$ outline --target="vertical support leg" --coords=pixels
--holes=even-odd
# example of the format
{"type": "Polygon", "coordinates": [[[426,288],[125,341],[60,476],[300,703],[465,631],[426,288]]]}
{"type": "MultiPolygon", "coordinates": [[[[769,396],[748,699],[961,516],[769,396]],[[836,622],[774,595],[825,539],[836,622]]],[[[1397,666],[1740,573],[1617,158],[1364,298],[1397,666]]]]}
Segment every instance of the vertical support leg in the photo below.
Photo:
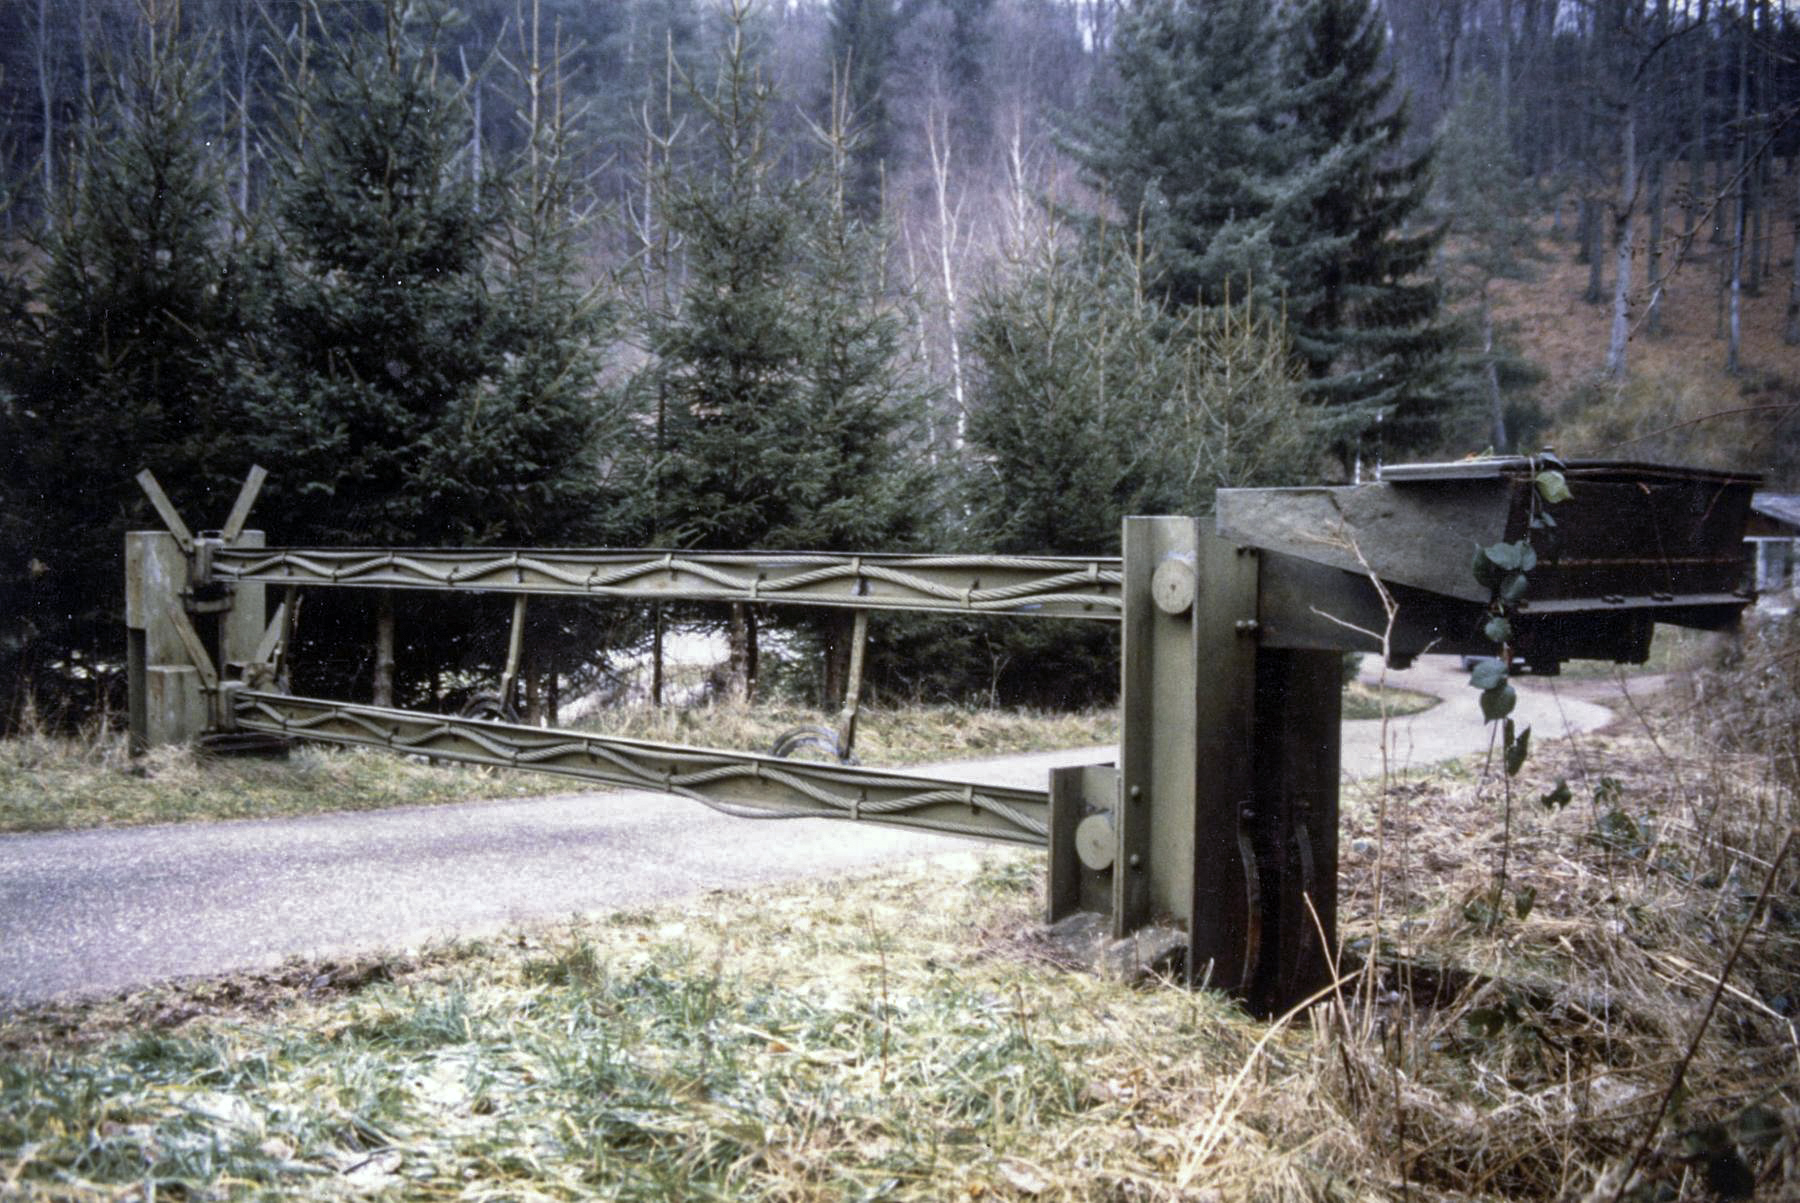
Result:
{"type": "Polygon", "coordinates": [[[201,673],[194,663],[175,616],[185,617],[183,596],[190,588],[190,560],[174,534],[163,532],[129,532],[126,537],[126,614],[132,747],[142,750],[190,741],[207,729],[209,718],[201,673]]]}
{"type": "Polygon", "coordinates": [[[500,703],[503,708],[511,709],[513,702],[513,689],[519,673],[522,657],[524,632],[527,609],[528,595],[521,593],[515,596],[509,636],[508,652],[499,688],[500,703]]]}
{"type": "Polygon", "coordinates": [[[1151,922],[1172,920],[1185,926],[1190,938],[1188,980],[1237,991],[1249,991],[1261,961],[1262,891],[1249,823],[1254,820],[1252,748],[1256,669],[1257,561],[1254,553],[1219,538],[1190,518],[1126,518],[1122,668],[1121,794],[1117,812],[1118,862],[1114,870],[1114,926],[1120,937],[1151,922]]]}
{"type": "Polygon", "coordinates": [[[1336,935],[1338,799],[1341,741],[1341,655],[1334,651],[1261,649],[1256,668],[1256,710],[1265,720],[1255,732],[1255,817],[1253,828],[1264,901],[1263,952],[1247,997],[1251,1008],[1261,1014],[1280,1013],[1330,981],[1330,956],[1336,935]]]}
{"type": "Polygon", "coordinates": [[[847,757],[853,753],[858,718],[868,632],[869,611],[858,609],[853,616],[850,654],[847,674],[844,705],[839,717],[837,744],[839,757],[847,757]]]}

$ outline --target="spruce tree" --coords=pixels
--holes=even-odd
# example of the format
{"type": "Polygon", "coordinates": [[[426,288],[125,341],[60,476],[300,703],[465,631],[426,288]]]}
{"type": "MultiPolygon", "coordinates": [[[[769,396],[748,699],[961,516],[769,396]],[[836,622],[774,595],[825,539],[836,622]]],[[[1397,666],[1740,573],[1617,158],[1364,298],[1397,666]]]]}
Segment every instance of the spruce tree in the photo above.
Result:
{"type": "Polygon", "coordinates": [[[1409,153],[1404,146],[1408,123],[1406,103],[1393,96],[1394,71],[1386,62],[1386,28],[1369,0],[1308,0],[1295,15],[1287,51],[1293,93],[1301,97],[1292,133],[1306,159],[1317,165],[1307,178],[1304,210],[1288,210],[1284,276],[1288,283],[1288,313],[1297,351],[1307,367],[1311,398],[1349,416],[1366,430],[1376,414],[1382,418],[1380,443],[1396,449],[1428,445],[1444,415],[1443,375],[1451,334],[1439,318],[1440,290],[1430,265],[1444,231],[1423,221],[1430,187],[1431,150],[1409,153]]]}
{"type": "Polygon", "coordinates": [[[1434,174],[1436,192],[1451,241],[1445,249],[1446,302],[1455,307],[1460,339],[1449,383],[1459,421],[1452,429],[1471,450],[1485,444],[1501,454],[1521,450],[1543,425],[1543,416],[1525,391],[1542,373],[1521,357],[1495,316],[1491,293],[1494,281],[1531,279],[1534,260],[1543,258],[1531,220],[1532,200],[1523,169],[1507,143],[1505,118],[1494,87],[1479,75],[1465,85],[1465,93],[1445,119],[1439,134],[1434,174]]]}
{"type": "Polygon", "coordinates": [[[1313,0],[1292,10],[1254,0],[1148,0],[1121,22],[1113,82],[1096,119],[1072,139],[1072,149],[1113,207],[1112,220],[1139,228],[1159,253],[1157,291],[1175,307],[1222,304],[1228,296],[1287,311],[1294,352],[1308,375],[1308,395],[1332,409],[1344,452],[1380,417],[1387,441],[1401,446],[1429,441],[1439,400],[1435,389],[1447,336],[1436,319],[1439,294],[1426,273],[1439,234],[1412,228],[1426,195],[1429,155],[1404,155],[1405,108],[1392,99],[1392,74],[1383,64],[1384,35],[1366,0],[1313,0]]]}
{"type": "Polygon", "coordinates": [[[33,289],[14,280],[4,318],[4,355],[0,357],[0,576],[0,652],[17,684],[4,700],[8,707],[38,689],[47,703],[106,704],[101,685],[123,665],[123,533],[130,529],[161,527],[132,478],[142,467],[152,468],[191,523],[221,519],[246,462],[232,435],[239,422],[214,377],[209,345],[226,317],[233,284],[219,242],[223,204],[219,166],[211,156],[201,112],[208,61],[177,42],[165,22],[140,31],[116,75],[106,80],[77,149],[80,182],[40,251],[45,266],[33,289]]]}
{"type": "MultiPolygon", "coordinates": [[[[607,458],[628,448],[628,432],[611,416],[601,378],[611,334],[611,313],[601,294],[580,285],[579,232],[567,215],[583,206],[566,127],[555,120],[544,78],[537,79],[543,102],[515,158],[480,177],[465,156],[471,124],[464,96],[437,68],[438,14],[430,8],[389,0],[381,30],[328,47],[328,62],[301,82],[291,168],[275,201],[273,241],[261,251],[265,302],[231,356],[240,390],[255,400],[260,459],[273,473],[263,510],[283,542],[378,546],[590,544],[616,537],[619,490],[607,458]]],[[[470,669],[491,669],[504,647],[492,615],[422,602],[410,606],[402,626],[401,669],[439,667],[451,656],[470,669]]],[[[310,601],[305,632],[366,621],[351,598],[310,601]]],[[[349,683],[327,665],[313,687],[340,689],[349,683]]]]}
{"type": "Polygon", "coordinates": [[[602,414],[598,377],[612,319],[600,295],[578,285],[578,237],[567,216],[578,200],[566,129],[530,128],[516,159],[477,179],[465,157],[470,119],[463,94],[437,69],[438,16],[428,8],[390,0],[380,32],[330,47],[332,59],[304,85],[293,168],[276,201],[266,330],[241,358],[251,365],[242,384],[260,396],[265,459],[282,494],[303,499],[282,512],[291,536],[324,542],[388,545],[583,541],[598,534],[595,423],[602,414]]]}
{"type": "Polygon", "coordinates": [[[984,546],[1010,553],[1117,554],[1121,520],[1128,513],[1207,513],[1217,488],[1289,483],[1308,475],[1322,444],[1318,411],[1305,402],[1286,327],[1278,314],[1245,300],[1176,310],[1150,291],[1155,265],[1116,237],[1071,253],[1053,233],[1014,279],[985,290],[978,300],[970,341],[978,361],[969,437],[977,458],[967,508],[984,546]]]}
{"type": "MultiPolygon", "coordinates": [[[[1301,400],[1301,384],[1279,316],[1246,301],[1174,310],[1151,290],[1155,264],[1116,237],[1095,239],[1076,252],[1052,230],[1012,278],[987,288],[978,298],[969,341],[976,359],[969,430],[971,458],[965,507],[972,537],[985,549],[1017,554],[1118,554],[1123,517],[1136,513],[1207,513],[1218,488],[1291,483],[1310,475],[1321,445],[1316,409],[1301,400]]],[[[1107,699],[1117,675],[1112,639],[1082,628],[1033,626],[967,631],[965,647],[945,657],[998,665],[980,685],[1035,704],[1068,705],[1107,699]]]]}
{"type": "MultiPolygon", "coordinates": [[[[649,367],[662,452],[655,478],[660,542],[721,549],[786,548],[833,550],[892,547],[909,539],[923,506],[898,436],[913,406],[907,374],[900,370],[898,324],[877,287],[882,248],[878,232],[856,217],[850,203],[849,143],[841,125],[827,132],[827,168],[799,179],[783,174],[767,134],[775,93],[758,69],[742,4],[733,6],[715,81],[695,98],[705,117],[702,154],[661,178],[665,218],[684,256],[681,292],[672,314],[648,313],[654,361],[649,367]]],[[[734,689],[753,689],[756,614],[740,606],[733,614],[734,689]]]]}
{"type": "Polygon", "coordinates": [[[883,182],[896,146],[895,132],[886,94],[899,21],[893,0],[831,0],[828,14],[834,107],[841,92],[859,135],[851,154],[846,200],[857,216],[867,219],[878,215],[881,206],[883,182]]]}
{"type": "Polygon", "coordinates": [[[707,117],[708,156],[665,178],[668,219],[685,253],[685,277],[676,312],[651,332],[663,402],[666,453],[659,477],[671,523],[661,534],[670,541],[721,549],[784,547],[848,549],[885,543],[904,535],[918,504],[894,437],[914,403],[899,359],[899,324],[877,285],[883,247],[877,229],[855,217],[850,199],[854,171],[843,131],[828,132],[828,167],[798,180],[782,173],[766,134],[775,93],[759,71],[742,21],[733,24],[714,88],[698,99],[707,117]]]}
{"type": "Polygon", "coordinates": [[[1142,225],[1157,247],[1160,265],[1157,292],[1175,306],[1222,303],[1229,293],[1273,301],[1292,285],[1277,254],[1277,236],[1292,231],[1288,213],[1300,205],[1301,150],[1289,134],[1290,117],[1299,104],[1281,69],[1281,31],[1276,8],[1261,0],[1147,0],[1122,16],[1113,57],[1113,74],[1099,101],[1097,117],[1068,135],[1070,149],[1116,210],[1108,224],[1142,225]]]}

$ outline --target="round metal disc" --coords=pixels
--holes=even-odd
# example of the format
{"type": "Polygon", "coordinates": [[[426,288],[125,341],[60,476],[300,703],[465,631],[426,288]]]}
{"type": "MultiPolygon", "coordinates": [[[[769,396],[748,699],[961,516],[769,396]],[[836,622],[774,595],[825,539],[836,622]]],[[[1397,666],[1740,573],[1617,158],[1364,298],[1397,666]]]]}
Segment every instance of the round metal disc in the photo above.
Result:
{"type": "Polygon", "coordinates": [[[1196,592],[1196,575],[1193,563],[1188,559],[1171,556],[1162,560],[1153,571],[1151,590],[1155,605],[1165,613],[1178,616],[1188,611],[1194,603],[1196,592]]]}
{"type": "Polygon", "coordinates": [[[1075,843],[1077,854],[1083,865],[1092,870],[1103,870],[1109,868],[1114,860],[1117,842],[1109,813],[1097,813],[1086,817],[1078,824],[1075,833],[1075,843]]]}

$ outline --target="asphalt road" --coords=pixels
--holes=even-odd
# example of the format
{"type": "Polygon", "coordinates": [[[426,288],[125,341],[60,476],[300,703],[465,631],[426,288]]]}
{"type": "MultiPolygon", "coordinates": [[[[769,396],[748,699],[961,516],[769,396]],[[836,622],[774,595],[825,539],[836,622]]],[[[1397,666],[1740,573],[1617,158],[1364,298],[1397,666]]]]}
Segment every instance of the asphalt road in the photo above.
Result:
{"type": "MultiPolygon", "coordinates": [[[[635,792],[596,793],[299,818],[0,836],[0,1011],[67,996],[107,994],[174,978],[268,967],[289,959],[394,949],[689,897],[706,907],[706,892],[860,870],[895,861],[967,856],[981,845],[949,837],[822,820],[749,821],[725,817],[689,801],[635,792]]],[[[1444,696],[1444,704],[1389,726],[1389,769],[1427,765],[1486,745],[1474,693],[1450,663],[1428,659],[1390,682],[1444,696]]],[[[932,774],[1041,787],[1050,765],[1108,761],[1113,749],[1103,748],[930,767],[932,774]]],[[[1544,735],[1604,725],[1612,712],[1565,689],[1559,703],[1542,685],[1526,682],[1518,714],[1544,735]]],[[[1352,776],[1380,771],[1379,723],[1346,723],[1343,767],[1352,776]]]]}

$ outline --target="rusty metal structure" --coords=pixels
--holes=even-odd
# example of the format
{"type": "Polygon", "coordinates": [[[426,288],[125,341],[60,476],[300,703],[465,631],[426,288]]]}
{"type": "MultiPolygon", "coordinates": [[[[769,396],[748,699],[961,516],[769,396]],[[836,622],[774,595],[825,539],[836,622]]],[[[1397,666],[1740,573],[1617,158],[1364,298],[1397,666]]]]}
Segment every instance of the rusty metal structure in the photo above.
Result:
{"type": "MultiPolygon", "coordinates": [[[[1371,485],[1219,492],[1216,516],[1126,518],[1121,558],[722,553],[676,551],[272,548],[246,523],[263,475],[254,471],[221,529],[193,535],[148,472],[139,477],[168,529],[126,538],[132,734],[137,747],[245,733],[377,747],[444,760],[537,770],[597,783],[671,793],[744,817],[826,817],[901,826],[1048,848],[1047,920],[1086,910],[1108,916],[1115,936],[1166,923],[1187,932],[1186,980],[1232,991],[1260,1014],[1285,1010],[1326,983],[1336,920],[1341,653],[1380,650],[1399,662],[1428,651],[1492,654],[1481,630],[1494,599],[1469,573],[1470,549],[1524,538],[1534,520],[1534,460],[1495,458],[1389,468],[1371,485]],[[862,767],[711,750],[292,695],[282,689],[300,591],[319,587],[502,593],[516,597],[508,677],[516,671],[526,598],[538,594],[636,601],[713,601],[1016,616],[1120,625],[1121,740],[1113,762],[1052,771],[1045,790],[999,788],[862,767]]],[[[1562,467],[1573,497],[1559,509],[1556,537],[1511,612],[1516,652],[1543,671],[1570,657],[1642,662],[1655,623],[1728,629],[1750,600],[1741,541],[1756,477],[1646,464],[1572,461],[1562,467]]]]}

